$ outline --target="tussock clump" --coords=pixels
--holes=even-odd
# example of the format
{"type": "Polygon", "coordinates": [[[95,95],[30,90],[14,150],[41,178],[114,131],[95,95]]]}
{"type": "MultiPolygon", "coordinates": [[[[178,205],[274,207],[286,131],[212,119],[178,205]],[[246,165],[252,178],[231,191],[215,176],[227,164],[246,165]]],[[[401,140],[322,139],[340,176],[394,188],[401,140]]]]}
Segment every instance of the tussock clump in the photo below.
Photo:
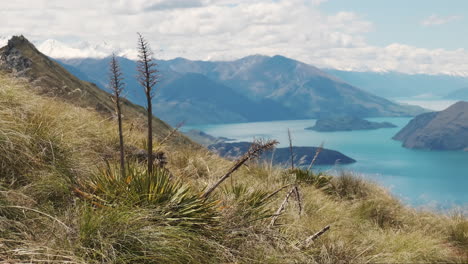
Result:
{"type": "Polygon", "coordinates": [[[465,254],[468,255],[468,221],[466,217],[460,212],[456,212],[451,218],[450,230],[449,231],[450,239],[455,242],[458,246],[464,250],[465,250],[465,254]]]}
{"type": "Polygon", "coordinates": [[[338,197],[338,198],[351,200],[356,199],[361,199],[365,198],[372,192],[370,184],[363,180],[362,178],[355,176],[348,172],[342,172],[339,176],[332,178],[331,182],[331,187],[326,191],[330,194],[338,197]]]}

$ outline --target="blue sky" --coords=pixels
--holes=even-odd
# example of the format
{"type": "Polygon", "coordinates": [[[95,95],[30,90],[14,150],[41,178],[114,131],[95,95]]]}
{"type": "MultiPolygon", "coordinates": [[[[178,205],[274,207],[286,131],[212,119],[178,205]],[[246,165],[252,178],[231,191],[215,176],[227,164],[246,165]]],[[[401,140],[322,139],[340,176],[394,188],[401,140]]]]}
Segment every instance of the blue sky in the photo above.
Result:
{"type": "Polygon", "coordinates": [[[136,32],[141,32],[152,45],[158,58],[167,59],[178,57],[200,60],[231,60],[254,54],[273,55],[279,54],[319,67],[358,71],[395,71],[407,73],[444,74],[468,76],[468,49],[467,18],[464,12],[468,9],[468,0],[266,0],[66,0],[19,0],[11,1],[1,0],[0,17],[0,45],[5,44],[9,36],[23,34],[35,43],[42,52],[55,58],[106,57],[113,51],[122,56],[134,59],[136,32]]]}
{"type": "Polygon", "coordinates": [[[367,42],[372,45],[381,46],[385,46],[396,42],[423,48],[434,49],[438,48],[453,49],[468,47],[468,24],[465,16],[468,9],[468,1],[464,0],[330,0],[320,4],[320,9],[330,15],[340,11],[345,11],[357,13],[361,18],[372,22],[374,26],[373,30],[366,34],[367,42]],[[423,25],[420,23],[431,16],[437,16],[441,18],[446,18],[447,23],[436,25],[423,25]]]}

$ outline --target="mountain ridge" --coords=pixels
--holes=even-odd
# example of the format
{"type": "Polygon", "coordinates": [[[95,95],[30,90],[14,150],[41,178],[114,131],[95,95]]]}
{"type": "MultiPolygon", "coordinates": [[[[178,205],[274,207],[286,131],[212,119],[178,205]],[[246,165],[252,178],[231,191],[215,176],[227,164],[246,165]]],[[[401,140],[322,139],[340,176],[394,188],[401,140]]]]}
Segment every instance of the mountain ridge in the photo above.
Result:
{"type": "MultiPolygon", "coordinates": [[[[171,60],[157,60],[158,66],[162,76],[160,86],[160,95],[156,100],[156,108],[163,102],[168,101],[164,97],[164,89],[172,88],[167,83],[185,74],[196,73],[207,77],[207,82],[194,83],[192,88],[197,90],[201,93],[207,93],[203,89],[211,86],[212,82],[217,83],[220,90],[233,91],[257,103],[268,100],[271,104],[275,103],[276,107],[272,106],[268,109],[277,109],[278,117],[272,118],[239,120],[239,111],[243,110],[241,105],[236,109],[231,109],[228,116],[221,123],[279,120],[285,119],[284,114],[290,119],[320,118],[324,116],[342,114],[363,117],[388,116],[412,116],[424,112],[420,107],[403,106],[380,97],[368,93],[360,89],[345,83],[339,79],[324,72],[313,66],[278,55],[273,57],[258,55],[254,55],[230,62],[193,61],[182,58],[178,58],[171,60]]],[[[68,64],[89,75],[88,80],[102,85],[101,71],[105,59],[75,59],[73,60],[58,60],[63,64],[68,64]]],[[[172,114],[177,108],[172,111],[163,111],[170,105],[166,104],[159,106],[161,118],[172,124],[180,122],[180,117],[172,114]]],[[[205,111],[205,115],[201,113],[186,119],[198,120],[195,124],[205,124],[214,121],[207,118],[213,111],[209,112],[205,111]]],[[[131,99],[139,100],[131,94],[135,83],[131,76],[126,76],[129,84],[129,95],[131,99]]],[[[124,69],[128,65],[135,64],[131,60],[120,58],[124,69]]],[[[179,93],[179,97],[174,104],[186,101],[183,93],[179,93]]],[[[227,97],[222,104],[228,105],[227,97]]]]}

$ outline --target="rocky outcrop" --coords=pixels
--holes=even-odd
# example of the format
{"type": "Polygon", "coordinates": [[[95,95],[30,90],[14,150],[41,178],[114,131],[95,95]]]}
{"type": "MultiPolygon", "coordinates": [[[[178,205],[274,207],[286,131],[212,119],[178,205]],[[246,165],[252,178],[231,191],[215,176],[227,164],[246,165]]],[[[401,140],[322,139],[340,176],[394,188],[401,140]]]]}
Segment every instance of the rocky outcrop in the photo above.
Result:
{"type": "Polygon", "coordinates": [[[343,116],[339,117],[334,117],[328,118],[318,119],[313,127],[305,128],[308,130],[313,130],[323,132],[343,131],[362,130],[370,130],[382,128],[390,128],[397,127],[393,124],[388,122],[372,122],[361,118],[349,116],[343,116]]]}
{"type": "Polygon", "coordinates": [[[26,72],[26,71],[30,69],[32,65],[32,61],[28,58],[23,55],[20,50],[16,48],[19,43],[27,41],[23,36],[15,36],[9,40],[7,45],[0,54],[0,69],[9,71],[13,73],[19,77],[24,77],[26,72]]]}
{"type": "Polygon", "coordinates": [[[417,116],[413,119],[397,134],[392,138],[396,140],[402,141],[404,147],[416,149],[439,150],[468,150],[468,102],[461,101],[440,112],[425,113],[417,116]]]}
{"type": "MultiPolygon", "coordinates": [[[[242,142],[228,143],[224,142],[215,144],[209,146],[208,149],[219,154],[221,156],[230,159],[235,159],[241,156],[246,152],[247,152],[251,144],[250,142],[242,142]]],[[[357,162],[355,160],[337,151],[326,149],[322,149],[315,162],[316,165],[323,165],[346,164],[357,162]]],[[[276,165],[289,165],[290,161],[290,152],[289,148],[276,148],[275,150],[271,150],[264,153],[260,156],[261,160],[271,161],[276,165]]],[[[294,159],[294,163],[298,166],[306,166],[310,164],[317,151],[318,147],[293,147],[294,159]]]]}

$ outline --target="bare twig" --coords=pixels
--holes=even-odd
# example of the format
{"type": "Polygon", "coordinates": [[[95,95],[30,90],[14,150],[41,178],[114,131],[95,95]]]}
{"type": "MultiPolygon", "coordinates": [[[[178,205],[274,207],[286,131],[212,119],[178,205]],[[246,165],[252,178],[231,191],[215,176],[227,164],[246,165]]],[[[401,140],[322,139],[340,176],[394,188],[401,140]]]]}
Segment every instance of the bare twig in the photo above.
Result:
{"type": "Polygon", "coordinates": [[[271,198],[284,189],[290,186],[290,184],[283,186],[278,189],[277,190],[273,192],[262,200],[263,201],[265,201],[271,198]]]}
{"type": "Polygon", "coordinates": [[[294,191],[298,205],[299,209],[299,215],[303,214],[302,213],[303,208],[302,206],[302,202],[300,194],[298,185],[296,184],[294,187],[294,191]]]}
{"type": "Polygon", "coordinates": [[[222,182],[231,176],[231,174],[241,167],[244,163],[251,159],[258,157],[262,152],[270,149],[275,147],[279,142],[275,140],[269,140],[265,142],[259,141],[258,140],[253,142],[250,148],[242,157],[237,160],[233,166],[229,169],[227,173],[223,176],[214,184],[209,188],[207,190],[202,196],[203,198],[207,198],[222,182]]]}
{"type": "Polygon", "coordinates": [[[306,239],[304,243],[304,247],[308,247],[310,244],[312,242],[318,238],[322,235],[327,231],[330,229],[330,225],[328,225],[323,228],[323,229],[311,236],[306,239]]]}
{"type": "Polygon", "coordinates": [[[295,187],[294,185],[287,194],[285,198],[276,212],[273,216],[271,221],[269,225],[270,228],[273,227],[277,219],[281,214],[283,210],[284,210],[287,203],[289,199],[289,198],[294,191],[295,187]]]}

